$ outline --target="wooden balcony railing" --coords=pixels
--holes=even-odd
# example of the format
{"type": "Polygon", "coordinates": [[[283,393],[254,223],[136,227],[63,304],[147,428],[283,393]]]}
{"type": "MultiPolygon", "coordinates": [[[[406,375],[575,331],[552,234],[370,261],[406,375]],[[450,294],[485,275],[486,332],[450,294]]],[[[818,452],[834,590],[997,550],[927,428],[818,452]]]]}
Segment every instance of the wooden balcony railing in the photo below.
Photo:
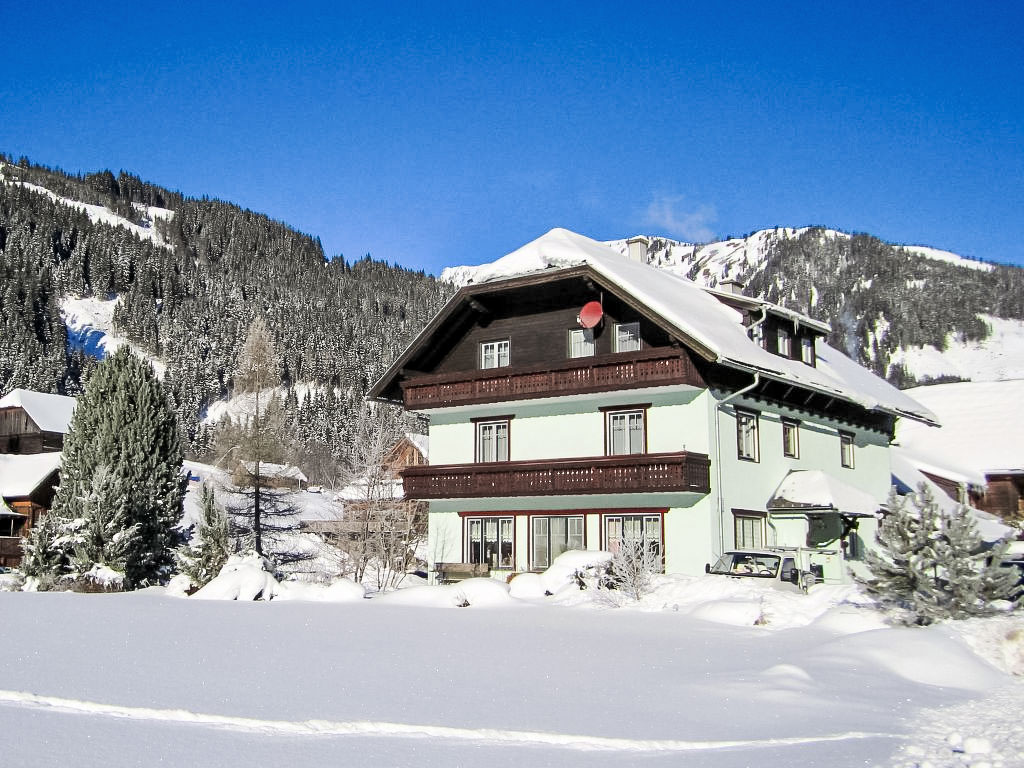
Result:
{"type": "Polygon", "coordinates": [[[706,386],[688,355],[678,348],[658,347],[631,353],[620,353],[599,358],[578,358],[549,366],[511,367],[445,374],[415,376],[401,383],[405,407],[411,410],[422,410],[439,407],[485,403],[675,384],[706,386]]]}
{"type": "Polygon", "coordinates": [[[433,499],[592,494],[609,493],[693,492],[707,494],[710,490],[710,461],[707,455],[685,452],[536,461],[525,461],[408,467],[402,473],[406,498],[424,500],[433,499]]]}

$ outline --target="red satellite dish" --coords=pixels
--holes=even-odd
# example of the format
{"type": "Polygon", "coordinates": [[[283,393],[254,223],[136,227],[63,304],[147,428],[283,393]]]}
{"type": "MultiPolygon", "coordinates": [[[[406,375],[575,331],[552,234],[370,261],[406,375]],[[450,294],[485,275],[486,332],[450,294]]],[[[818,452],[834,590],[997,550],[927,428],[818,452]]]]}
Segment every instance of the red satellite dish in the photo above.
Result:
{"type": "Polygon", "coordinates": [[[580,311],[577,318],[578,323],[584,328],[593,328],[600,322],[603,316],[603,309],[601,303],[597,301],[591,301],[584,305],[580,311]]]}

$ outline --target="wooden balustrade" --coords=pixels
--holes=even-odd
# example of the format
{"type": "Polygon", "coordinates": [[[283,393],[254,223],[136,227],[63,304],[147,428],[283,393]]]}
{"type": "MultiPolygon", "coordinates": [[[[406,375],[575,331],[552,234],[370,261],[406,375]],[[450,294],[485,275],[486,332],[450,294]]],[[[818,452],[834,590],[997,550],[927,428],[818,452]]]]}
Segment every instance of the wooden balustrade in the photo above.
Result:
{"type": "Polygon", "coordinates": [[[604,493],[710,492],[710,459],[705,455],[686,452],[665,453],[585,458],[408,467],[402,473],[406,498],[425,500],[432,499],[597,494],[604,493]]]}
{"type": "Polygon", "coordinates": [[[506,401],[677,384],[706,385],[685,351],[668,347],[658,347],[633,353],[623,353],[596,358],[577,358],[549,367],[496,368],[449,374],[427,375],[412,375],[401,384],[406,408],[411,410],[506,401]]]}

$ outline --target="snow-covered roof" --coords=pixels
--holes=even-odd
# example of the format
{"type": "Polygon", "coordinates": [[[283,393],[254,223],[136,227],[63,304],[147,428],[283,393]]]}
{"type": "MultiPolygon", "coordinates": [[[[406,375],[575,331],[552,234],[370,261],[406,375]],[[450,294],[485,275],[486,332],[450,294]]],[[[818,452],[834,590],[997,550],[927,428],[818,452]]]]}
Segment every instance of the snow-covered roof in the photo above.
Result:
{"type": "Polygon", "coordinates": [[[0,499],[0,516],[19,517],[26,517],[26,515],[20,514],[15,512],[9,508],[1,496],[0,499]]]}
{"type": "Polygon", "coordinates": [[[873,496],[852,486],[821,470],[794,470],[789,472],[777,488],[766,506],[769,511],[803,511],[830,510],[851,516],[874,517],[881,506],[873,496]]]}
{"type": "Polygon", "coordinates": [[[941,429],[925,429],[918,424],[902,423],[897,429],[896,442],[922,460],[941,467],[948,466],[963,473],[971,473],[975,476],[1003,473],[1024,473],[1024,442],[1020,439],[1024,431],[1024,379],[1003,381],[959,382],[914,388],[907,393],[934,411],[943,425],[941,429]]]}
{"type": "MultiPolygon", "coordinates": [[[[879,410],[931,423],[937,420],[932,412],[819,339],[816,344],[818,367],[770,353],[749,338],[740,313],[694,282],[676,274],[627,259],[607,245],[564,229],[554,229],[476,272],[477,282],[491,283],[528,274],[556,274],[554,270],[587,266],[611,286],[634,298],[678,336],[703,355],[721,364],[742,369],[852,402],[870,410],[879,410]]],[[[379,392],[383,383],[391,379],[413,349],[417,348],[434,330],[428,326],[371,391],[379,392]]],[[[465,298],[465,287],[440,311],[442,316],[451,311],[465,298]]]]}
{"type": "Polygon", "coordinates": [[[409,432],[404,436],[414,445],[426,461],[429,461],[429,438],[427,435],[409,432]]]}
{"type": "Polygon", "coordinates": [[[57,452],[22,455],[18,454],[0,454],[0,496],[7,498],[27,497],[32,493],[60,466],[62,453],[57,452]]]}
{"type": "MultiPolygon", "coordinates": [[[[916,492],[922,484],[930,490],[941,512],[949,514],[958,506],[958,502],[952,499],[935,483],[922,473],[918,465],[918,458],[905,449],[895,446],[890,449],[890,464],[894,484],[898,488],[903,487],[909,492],[916,492]]],[[[990,513],[968,506],[968,510],[976,523],[980,534],[985,541],[992,542],[1016,534],[1015,530],[1007,526],[996,516],[990,513]]]]}
{"type": "Polygon", "coordinates": [[[24,409],[42,431],[67,433],[76,403],[75,398],[20,389],[15,389],[0,399],[0,408],[19,407],[24,409]]]}
{"type": "MultiPolygon", "coordinates": [[[[290,479],[307,483],[308,479],[305,475],[298,467],[287,464],[279,464],[267,462],[261,462],[259,467],[261,476],[266,478],[283,479],[290,479]]],[[[255,474],[256,467],[255,462],[247,461],[242,462],[247,473],[255,474]]]]}

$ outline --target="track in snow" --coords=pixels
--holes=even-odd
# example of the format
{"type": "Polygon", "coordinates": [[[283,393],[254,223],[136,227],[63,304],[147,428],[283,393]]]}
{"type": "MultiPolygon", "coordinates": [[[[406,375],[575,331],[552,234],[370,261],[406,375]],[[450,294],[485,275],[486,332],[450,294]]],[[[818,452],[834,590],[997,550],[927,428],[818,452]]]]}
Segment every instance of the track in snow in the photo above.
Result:
{"type": "Polygon", "coordinates": [[[0,706],[24,707],[66,713],[189,725],[258,733],[297,736],[360,736],[422,738],[551,747],[582,751],[667,753],[730,749],[778,747],[875,738],[901,738],[899,734],[861,732],[855,731],[829,735],[752,740],[722,740],[714,741],[633,739],[527,731],[464,728],[368,721],[340,721],[312,720],[298,721],[270,720],[200,713],[177,709],[162,709],[105,704],[17,691],[0,691],[0,706]]]}

